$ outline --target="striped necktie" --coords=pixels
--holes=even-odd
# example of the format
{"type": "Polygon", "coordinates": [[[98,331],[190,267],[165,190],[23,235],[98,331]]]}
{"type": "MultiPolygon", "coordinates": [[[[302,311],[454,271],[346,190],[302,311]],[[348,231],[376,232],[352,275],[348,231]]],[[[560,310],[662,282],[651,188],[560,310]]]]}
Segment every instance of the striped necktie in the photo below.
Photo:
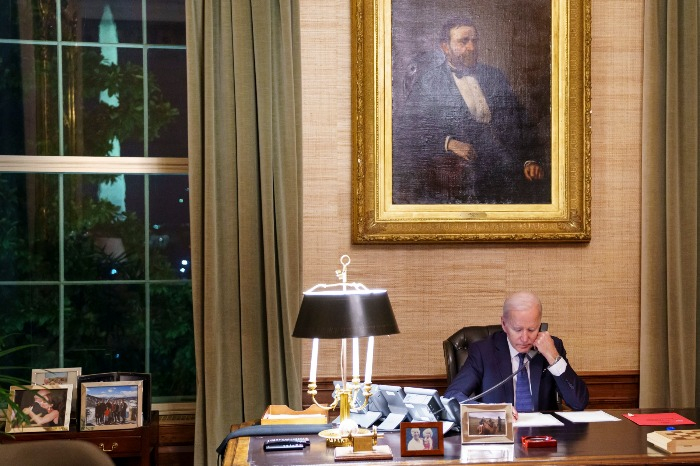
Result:
{"type": "Polygon", "coordinates": [[[519,358],[520,358],[516,383],[515,403],[515,407],[518,412],[531,412],[534,410],[528,374],[527,370],[524,366],[525,353],[519,353],[519,358]]]}

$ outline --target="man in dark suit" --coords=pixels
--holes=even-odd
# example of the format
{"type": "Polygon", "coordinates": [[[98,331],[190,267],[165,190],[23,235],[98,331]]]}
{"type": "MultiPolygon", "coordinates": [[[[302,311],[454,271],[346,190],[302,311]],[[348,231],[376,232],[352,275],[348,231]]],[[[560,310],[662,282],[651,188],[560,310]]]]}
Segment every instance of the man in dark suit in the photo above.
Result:
{"type": "Polygon", "coordinates": [[[496,403],[513,403],[517,411],[549,411],[558,409],[557,394],[561,396],[568,406],[575,410],[584,410],[588,403],[589,395],[586,384],[576,373],[568,362],[562,341],[545,331],[539,331],[542,315],[542,306],[538,297],[531,292],[518,292],[511,295],[505,300],[501,322],[503,332],[497,332],[470,346],[467,360],[445,392],[445,397],[454,398],[462,403],[474,394],[481,394],[505,379],[514,372],[520,369],[513,381],[509,381],[480,398],[475,402],[496,403]],[[518,385],[529,379],[529,391],[523,393],[518,385]],[[526,402],[530,404],[523,408],[519,402],[526,402]]]}
{"type": "Polygon", "coordinates": [[[440,46],[445,56],[444,62],[422,74],[412,86],[404,106],[396,109],[393,127],[393,202],[419,204],[451,203],[464,204],[531,203],[535,199],[526,194],[526,188],[541,184],[545,172],[538,159],[544,149],[534,130],[526,120],[525,113],[503,72],[494,67],[478,62],[479,35],[470,18],[458,18],[443,25],[440,46]]]}

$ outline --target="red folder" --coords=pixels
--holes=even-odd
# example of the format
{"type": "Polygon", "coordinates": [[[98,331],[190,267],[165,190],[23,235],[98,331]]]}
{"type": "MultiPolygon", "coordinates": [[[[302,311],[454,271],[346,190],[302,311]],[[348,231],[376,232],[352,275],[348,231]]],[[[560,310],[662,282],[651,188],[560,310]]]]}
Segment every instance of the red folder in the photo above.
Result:
{"type": "Polygon", "coordinates": [[[690,425],[695,424],[695,422],[675,413],[664,413],[642,414],[637,414],[630,413],[622,415],[623,416],[639,425],[646,426],[669,425],[690,425]]]}

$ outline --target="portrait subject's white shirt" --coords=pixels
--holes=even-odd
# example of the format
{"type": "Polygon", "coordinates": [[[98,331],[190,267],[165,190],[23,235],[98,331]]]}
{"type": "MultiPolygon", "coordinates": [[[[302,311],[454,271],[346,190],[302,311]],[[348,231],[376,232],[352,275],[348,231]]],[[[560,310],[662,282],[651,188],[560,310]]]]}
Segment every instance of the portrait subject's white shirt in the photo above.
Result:
{"type": "Polygon", "coordinates": [[[452,76],[470,112],[476,120],[481,123],[490,123],[491,119],[491,115],[490,110],[483,93],[477,80],[472,76],[464,76],[459,78],[454,75],[452,76]]]}

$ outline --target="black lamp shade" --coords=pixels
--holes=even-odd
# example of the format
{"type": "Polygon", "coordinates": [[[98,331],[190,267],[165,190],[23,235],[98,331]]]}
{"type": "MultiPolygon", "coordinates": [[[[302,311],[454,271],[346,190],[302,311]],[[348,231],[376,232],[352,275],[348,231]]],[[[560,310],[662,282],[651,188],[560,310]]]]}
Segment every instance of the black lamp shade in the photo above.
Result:
{"type": "Polygon", "coordinates": [[[341,292],[333,292],[325,291],[304,293],[293,335],[294,337],[305,338],[335,339],[397,334],[399,330],[386,290],[350,290],[341,292]]]}

